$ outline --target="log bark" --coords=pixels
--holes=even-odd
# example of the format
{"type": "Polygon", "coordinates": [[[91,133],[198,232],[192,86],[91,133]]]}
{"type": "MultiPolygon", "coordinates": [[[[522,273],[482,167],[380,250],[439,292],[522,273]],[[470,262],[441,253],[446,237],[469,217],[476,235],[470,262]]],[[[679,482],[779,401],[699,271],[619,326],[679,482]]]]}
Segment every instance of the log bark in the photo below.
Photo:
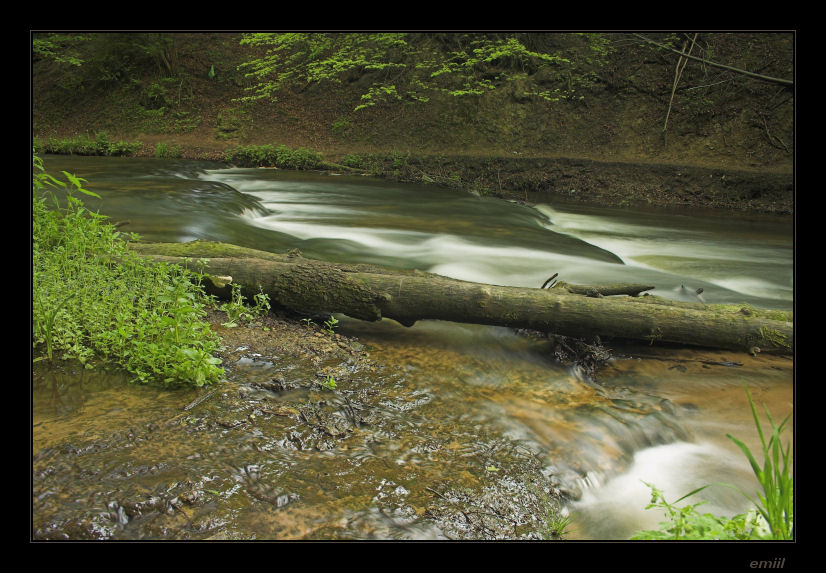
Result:
{"type": "MultiPolygon", "coordinates": [[[[303,258],[297,251],[282,255],[220,243],[196,241],[189,243],[139,243],[131,245],[135,251],[146,257],[195,267],[197,259],[207,259],[203,272],[229,278],[243,286],[242,293],[249,298],[261,290],[269,295],[271,302],[293,311],[313,313],[340,313],[370,322],[389,317],[409,327],[419,320],[430,319],[530,329],[579,338],[596,336],[644,341],[652,344],[661,342],[744,351],[766,351],[791,353],[793,348],[793,318],[791,312],[758,310],[744,305],[681,304],[651,296],[604,296],[604,292],[638,292],[652,287],[644,285],[613,285],[590,287],[559,282],[549,289],[498,286],[457,280],[419,271],[402,271],[364,264],[338,264],[303,258]]],[[[218,296],[227,297],[232,287],[217,279],[210,289],[218,296]]]]}
{"type": "Polygon", "coordinates": [[[603,285],[577,285],[560,282],[555,285],[556,288],[564,289],[571,293],[594,297],[599,297],[619,295],[639,296],[640,293],[649,290],[655,289],[656,285],[648,285],[632,283],[619,283],[603,285]]]}

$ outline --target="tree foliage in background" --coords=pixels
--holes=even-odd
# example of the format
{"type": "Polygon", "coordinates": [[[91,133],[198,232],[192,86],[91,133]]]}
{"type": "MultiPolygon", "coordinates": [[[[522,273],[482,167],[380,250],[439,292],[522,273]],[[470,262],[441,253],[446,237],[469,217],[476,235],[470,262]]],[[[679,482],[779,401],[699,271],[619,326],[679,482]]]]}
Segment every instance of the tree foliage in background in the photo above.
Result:
{"type": "Polygon", "coordinates": [[[522,95],[551,102],[582,96],[579,90],[597,80],[595,72],[611,49],[609,40],[601,34],[569,34],[564,45],[546,40],[560,34],[509,34],[309,33],[255,33],[244,35],[241,44],[257,48],[266,48],[265,53],[242,64],[239,68],[256,81],[242,101],[275,99],[280,91],[290,88],[302,89],[310,84],[353,82],[365,77],[371,82],[363,92],[356,110],[390,101],[419,102],[428,101],[435,92],[455,96],[478,96],[505,85],[521,81],[522,95]],[[580,43],[582,49],[570,49],[580,43]]]}
{"type": "Polygon", "coordinates": [[[174,34],[156,33],[106,33],[92,35],[89,46],[89,69],[90,79],[99,82],[108,83],[139,79],[145,69],[156,69],[156,78],[176,77],[179,71],[176,39],[174,34]]]}
{"type": "Polygon", "coordinates": [[[79,67],[78,73],[82,80],[90,84],[110,84],[131,79],[135,80],[148,68],[155,67],[158,78],[175,77],[180,71],[178,60],[178,44],[175,34],[163,33],[116,33],[108,32],[80,34],[34,33],[32,37],[32,53],[35,60],[46,59],[79,67]]]}
{"type": "Polygon", "coordinates": [[[74,35],[50,33],[46,34],[33,35],[32,40],[32,50],[33,60],[46,59],[75,66],[82,66],[83,60],[78,56],[77,49],[78,45],[89,40],[89,36],[85,35],[74,35]]]}

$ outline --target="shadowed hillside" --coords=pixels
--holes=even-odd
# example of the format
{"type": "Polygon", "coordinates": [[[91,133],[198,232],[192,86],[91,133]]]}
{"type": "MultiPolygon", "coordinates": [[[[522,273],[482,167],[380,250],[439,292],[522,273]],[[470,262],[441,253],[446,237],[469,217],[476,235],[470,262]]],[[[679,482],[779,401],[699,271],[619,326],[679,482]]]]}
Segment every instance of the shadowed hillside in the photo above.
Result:
{"type": "Polygon", "coordinates": [[[358,49],[381,49],[382,67],[369,62],[323,78],[295,75],[268,98],[248,101],[258,83],[275,79],[294,60],[305,65],[342,55],[323,43],[315,59],[295,60],[304,44],[289,45],[269,75],[247,77],[255,68],[238,66],[264,58],[272,45],[243,44],[241,33],[119,34],[34,34],[51,45],[51,53],[36,47],[33,68],[33,128],[38,141],[87,134],[143,143],[141,154],[154,155],[160,143],[183,157],[221,158],[224,151],[239,145],[281,144],[320,151],[326,160],[356,166],[385,176],[465,187],[478,192],[518,197],[527,192],[549,192],[618,203],[640,201],[657,205],[693,204],[775,212],[791,212],[794,145],[794,90],[788,86],[744,75],[734,70],[748,70],[770,78],[793,79],[793,33],[650,34],[650,39],[728,68],[686,58],[628,33],[584,34],[439,34],[371,35],[358,49]],[[402,47],[383,48],[384,36],[399,36],[402,47]],[[491,54],[476,46],[507,46],[512,51],[491,54]],[[429,71],[434,58],[442,58],[438,73],[429,71]],[[690,181],[687,193],[674,180],[690,181]],[[602,161],[615,167],[599,170],[602,161]]]}

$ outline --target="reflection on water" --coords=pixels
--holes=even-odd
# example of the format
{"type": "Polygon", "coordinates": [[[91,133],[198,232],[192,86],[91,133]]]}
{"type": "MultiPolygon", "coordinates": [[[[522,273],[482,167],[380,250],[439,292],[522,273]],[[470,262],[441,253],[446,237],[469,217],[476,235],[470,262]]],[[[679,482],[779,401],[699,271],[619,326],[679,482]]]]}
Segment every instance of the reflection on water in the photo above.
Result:
{"type": "MultiPolygon", "coordinates": [[[[341,333],[359,337],[379,366],[371,371],[354,362],[336,376],[337,390],[324,395],[314,383],[323,364],[274,350],[271,356],[246,356],[229,364],[228,381],[208,400],[187,411],[196,391],[165,391],[124,384],[122,379],[91,374],[35,377],[33,391],[36,514],[58,529],[41,532],[42,536],[90,536],[90,528],[77,529],[75,515],[86,515],[98,537],[228,539],[271,538],[448,538],[456,532],[432,516],[446,486],[478,492],[530,467],[573,497],[574,538],[625,538],[637,528],[655,526],[660,517],[643,509],[650,499],[644,480],[656,484],[672,500],[705,483],[727,481],[748,490],[756,485],[742,454],[724,436],[729,432],[755,446],[755,435],[743,387],[747,380],[757,403],[765,403],[777,420],[792,412],[792,361],[783,357],[735,355],[697,350],[619,349],[597,384],[550,360],[547,343],[515,335],[510,329],[425,321],[407,329],[390,320],[371,324],[341,317],[341,333]]],[[[298,246],[306,256],[425,270],[459,278],[515,286],[538,286],[554,272],[572,283],[629,281],[655,283],[659,295],[676,299],[679,285],[703,289],[708,302],[736,301],[777,308],[792,308],[791,230],[786,224],[566,206],[525,206],[414,185],[398,185],[363,178],[284,173],[276,170],[222,169],[207,163],[101,158],[47,157],[46,169],[76,173],[104,198],[93,207],[151,240],[212,239],[278,252],[298,246]]],[[[724,488],[708,488],[709,507],[724,513],[743,511],[743,498],[724,488]]]]}
{"type": "Polygon", "coordinates": [[[34,423],[33,448],[35,452],[69,438],[88,439],[107,435],[113,428],[127,426],[135,419],[146,415],[153,416],[160,410],[172,416],[185,404],[192,391],[175,392],[152,387],[136,386],[128,392],[122,391],[129,380],[125,375],[108,373],[97,370],[87,370],[82,367],[73,372],[65,372],[59,369],[51,370],[39,369],[33,378],[32,393],[32,411],[34,423]]]}

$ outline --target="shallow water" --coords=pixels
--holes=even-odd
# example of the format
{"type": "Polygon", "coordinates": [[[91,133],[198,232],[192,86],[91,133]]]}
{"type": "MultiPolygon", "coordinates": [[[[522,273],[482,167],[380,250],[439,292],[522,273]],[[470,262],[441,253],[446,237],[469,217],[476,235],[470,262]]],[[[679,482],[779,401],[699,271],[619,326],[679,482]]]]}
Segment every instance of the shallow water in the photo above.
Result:
{"type": "MultiPolygon", "coordinates": [[[[311,383],[326,364],[281,352],[259,357],[241,349],[229,364],[226,386],[192,410],[182,409],[199,395],[196,391],[166,391],[137,387],[113,376],[45,374],[34,377],[35,528],[39,536],[135,538],[472,538],[497,529],[492,522],[472,530],[460,521],[484,520],[482,510],[451,521],[443,516],[465,490],[476,492],[473,500],[520,498],[504,511],[516,538],[542,521],[516,515],[535,500],[523,485],[533,479],[570,497],[566,510],[573,514],[572,539],[626,538],[638,528],[655,526],[659,516],[644,509],[650,497],[644,481],[655,483],[670,500],[708,482],[725,481],[749,489],[756,485],[743,456],[725,436],[728,431],[753,446],[755,435],[742,384],[747,381],[757,402],[766,403],[776,420],[792,412],[793,366],[791,359],[694,350],[621,347],[595,383],[551,359],[549,344],[499,328],[426,321],[407,329],[391,321],[367,323],[342,317],[339,332],[360,338],[376,366],[364,368],[358,360],[336,373],[337,390],[325,393],[311,383]],[[276,376],[296,383],[295,389],[279,394],[256,387],[276,376]]],[[[419,269],[462,279],[517,286],[539,286],[556,271],[569,283],[650,282],[661,297],[681,298],[680,285],[703,289],[706,302],[744,302],[773,309],[793,307],[792,231],[789,222],[547,204],[532,207],[416,185],[399,185],[369,178],[288,173],[266,169],[221,169],[209,163],[101,158],[46,157],[48,171],[67,170],[87,179],[103,199],[92,206],[150,240],[179,241],[203,238],[274,251],[298,248],[308,257],[419,269]]],[[[744,498],[724,487],[703,491],[714,510],[730,514],[745,510],[744,498]]]]}

